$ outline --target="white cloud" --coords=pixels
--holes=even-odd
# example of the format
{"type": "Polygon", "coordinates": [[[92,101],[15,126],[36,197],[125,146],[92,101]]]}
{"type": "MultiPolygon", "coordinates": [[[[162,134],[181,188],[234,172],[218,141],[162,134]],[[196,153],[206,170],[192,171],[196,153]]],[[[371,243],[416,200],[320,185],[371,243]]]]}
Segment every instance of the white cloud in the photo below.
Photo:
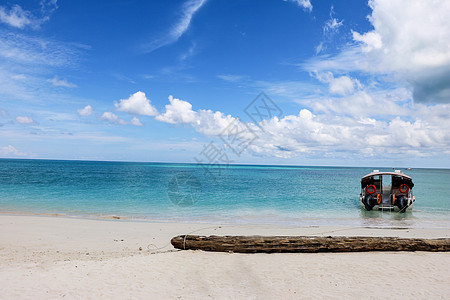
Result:
{"type": "Polygon", "coordinates": [[[407,151],[414,151],[418,154],[436,154],[441,153],[443,149],[450,147],[448,140],[450,136],[450,126],[449,122],[437,125],[424,119],[417,119],[413,121],[402,120],[399,116],[387,121],[382,121],[368,117],[353,115],[347,116],[343,115],[339,116],[333,113],[317,115],[303,108],[297,116],[287,116],[281,119],[273,118],[268,124],[263,124],[264,132],[258,132],[260,137],[251,148],[260,153],[284,157],[293,157],[305,152],[320,156],[329,153],[348,155],[356,153],[364,157],[369,148],[371,154],[381,156],[388,152],[401,154],[407,151]]]}
{"type": "Polygon", "coordinates": [[[385,69],[417,71],[423,68],[444,66],[450,64],[450,20],[448,16],[450,12],[450,2],[445,0],[435,1],[406,0],[400,1],[378,0],[370,0],[369,4],[373,11],[369,19],[375,30],[362,34],[354,33],[355,40],[362,42],[365,46],[370,47],[366,51],[378,56],[383,60],[385,69]]]}
{"type": "Polygon", "coordinates": [[[361,88],[362,86],[359,80],[346,76],[334,77],[333,72],[328,72],[322,73],[314,72],[311,74],[320,81],[325,83],[329,83],[329,91],[331,94],[342,95],[342,96],[350,94],[354,92],[356,88],[361,88]]]}
{"type": "Polygon", "coordinates": [[[189,102],[172,97],[174,96],[169,96],[169,100],[170,104],[166,105],[164,113],[156,116],[156,120],[168,123],[175,124],[185,124],[194,123],[196,119],[196,112],[192,111],[192,106],[189,102]]]}
{"type": "MultiPolygon", "coordinates": [[[[269,120],[259,124],[264,130],[251,123],[245,124],[260,137],[248,147],[252,154],[282,157],[290,157],[300,155],[318,157],[338,157],[352,159],[356,157],[372,157],[386,159],[448,154],[450,146],[450,106],[439,102],[450,102],[450,25],[449,13],[450,1],[404,1],[370,0],[369,4],[373,10],[369,19],[375,29],[365,33],[353,32],[354,43],[346,46],[337,56],[323,55],[312,59],[302,66],[320,81],[328,85],[328,93],[321,87],[311,89],[316,93],[297,100],[292,92],[299,86],[294,82],[269,85],[263,82],[257,82],[241,76],[219,75],[220,79],[253,87],[273,88],[268,94],[284,95],[304,105],[299,113],[269,120]],[[438,103],[432,105],[426,105],[420,102],[425,100],[438,103]]],[[[170,97],[165,112],[157,116],[156,120],[174,124],[183,124],[191,126],[197,131],[208,136],[216,136],[234,121],[242,122],[236,118],[218,111],[204,110],[194,110],[189,102],[170,97]]],[[[331,10],[330,20],[325,24],[324,33],[340,29],[343,22],[334,17],[331,10]]]]}
{"type": "Polygon", "coordinates": [[[92,114],[93,110],[92,106],[90,105],[88,105],[81,109],[78,109],[77,111],[80,116],[90,116],[92,114]]]}
{"type": "Polygon", "coordinates": [[[332,6],[331,5],[329,16],[330,17],[325,23],[323,26],[323,37],[324,39],[315,47],[315,51],[316,55],[327,49],[327,45],[332,43],[334,35],[339,32],[339,28],[344,25],[343,24],[344,20],[339,20],[339,19],[335,17],[334,7],[332,6]]]}
{"type": "Polygon", "coordinates": [[[309,71],[361,71],[371,74],[388,74],[393,76],[397,82],[406,81],[412,88],[414,100],[418,102],[443,103],[450,101],[450,20],[450,1],[442,0],[431,1],[411,0],[400,0],[396,1],[384,0],[370,0],[369,4],[372,10],[369,20],[373,26],[373,30],[363,33],[353,32],[353,38],[356,44],[346,48],[339,54],[335,56],[323,56],[312,59],[303,66],[309,71]]]}
{"type": "Polygon", "coordinates": [[[375,32],[368,32],[363,35],[357,32],[352,31],[353,37],[354,40],[363,43],[363,48],[362,48],[365,53],[370,52],[374,50],[381,49],[383,45],[381,35],[375,32]]]}
{"type": "Polygon", "coordinates": [[[310,12],[312,11],[313,7],[310,1],[311,0],[285,0],[283,1],[288,1],[296,3],[299,6],[310,12]]]}
{"type": "Polygon", "coordinates": [[[175,25],[171,31],[170,35],[176,40],[184,34],[189,27],[192,18],[195,13],[203,6],[206,1],[207,0],[188,0],[184,5],[182,11],[183,16],[181,20],[175,25]]]}
{"type": "Polygon", "coordinates": [[[339,20],[333,16],[335,15],[333,6],[331,6],[330,11],[330,19],[326,21],[325,26],[324,24],[323,30],[324,34],[328,34],[337,32],[342,25],[344,20],[339,20]]]}
{"type": "Polygon", "coordinates": [[[172,124],[184,124],[192,126],[199,132],[209,136],[217,135],[223,131],[230,123],[237,120],[236,118],[224,114],[218,111],[214,112],[210,110],[203,110],[193,111],[192,106],[189,102],[172,97],[174,96],[169,96],[170,104],[165,106],[165,112],[155,117],[156,120],[172,124]]]}
{"type": "Polygon", "coordinates": [[[186,59],[195,55],[196,51],[196,43],[192,43],[191,45],[186,52],[179,56],[179,59],[182,61],[186,60],[186,59]]]}
{"type": "Polygon", "coordinates": [[[136,84],[136,81],[133,79],[129,77],[122,74],[115,72],[113,72],[109,74],[111,75],[111,76],[118,80],[134,84],[136,84]]]}
{"type": "Polygon", "coordinates": [[[27,116],[19,116],[15,118],[18,123],[23,124],[32,124],[36,122],[31,118],[27,116]]]}
{"type": "Polygon", "coordinates": [[[98,118],[101,120],[103,120],[113,124],[122,125],[128,125],[130,124],[136,126],[143,126],[143,125],[140,120],[136,117],[134,117],[128,122],[120,118],[115,114],[111,112],[105,112],[98,118]]]}
{"type": "Polygon", "coordinates": [[[139,91],[129,96],[131,97],[127,99],[121,99],[119,103],[114,104],[118,111],[125,112],[131,114],[147,116],[154,116],[158,114],[156,108],[152,106],[150,100],[146,98],[145,93],[139,91]]]}
{"type": "Polygon", "coordinates": [[[28,154],[21,152],[11,145],[9,145],[7,146],[0,147],[0,155],[5,157],[16,156],[25,156],[28,154]]]}
{"type": "Polygon", "coordinates": [[[69,82],[65,79],[59,79],[56,75],[54,78],[47,80],[52,83],[53,86],[58,86],[62,87],[73,88],[77,87],[77,85],[69,82]]]}
{"type": "Polygon", "coordinates": [[[133,117],[131,121],[130,120],[130,124],[134,125],[135,126],[143,126],[143,125],[140,120],[136,117],[133,117]]]}
{"type": "Polygon", "coordinates": [[[217,75],[217,78],[221,79],[225,81],[232,82],[238,82],[243,81],[247,79],[246,76],[236,75],[228,74],[225,74],[221,75],[217,75]]]}
{"type": "MultiPolygon", "coordinates": [[[[246,124],[259,138],[253,141],[248,150],[254,154],[288,158],[300,155],[307,155],[320,157],[326,155],[352,157],[356,154],[363,156],[383,156],[387,153],[394,155],[400,155],[406,153],[413,155],[420,155],[437,154],[450,147],[450,128],[449,113],[442,115],[442,110],[448,111],[448,106],[441,104],[437,107],[421,106],[416,108],[412,106],[401,105],[407,95],[400,91],[383,94],[371,94],[367,91],[361,90],[347,96],[318,102],[312,109],[301,109],[298,115],[288,115],[282,118],[275,117],[259,123],[260,128],[250,122],[246,124]],[[409,120],[411,116],[415,116],[415,121],[409,120]],[[404,120],[398,115],[405,115],[404,120]]],[[[191,126],[198,132],[210,136],[216,136],[223,132],[231,122],[243,122],[236,118],[218,111],[214,112],[210,110],[193,110],[190,103],[170,96],[166,111],[154,119],[171,124],[183,124],[191,126]]]]}
{"type": "Polygon", "coordinates": [[[111,112],[104,112],[100,118],[102,120],[104,120],[114,124],[125,125],[127,125],[127,122],[124,120],[119,118],[118,116],[111,112]]]}
{"type": "Polygon", "coordinates": [[[79,47],[72,44],[65,44],[57,41],[37,37],[33,37],[23,34],[0,30],[0,58],[4,58],[7,62],[11,62],[16,67],[18,63],[27,67],[34,66],[67,66],[74,65],[76,56],[80,53],[79,47]]]}
{"type": "Polygon", "coordinates": [[[148,53],[153,51],[159,48],[173,43],[177,41],[188,29],[190,25],[192,18],[197,11],[205,4],[207,0],[187,0],[183,5],[181,12],[182,17],[172,28],[166,36],[162,38],[155,40],[148,44],[143,47],[144,52],[148,53]]]}
{"type": "Polygon", "coordinates": [[[84,100],[78,99],[73,95],[71,96],[67,94],[63,95],[48,82],[48,79],[63,68],[77,66],[78,58],[82,53],[75,44],[64,43],[47,38],[38,37],[38,35],[31,36],[29,29],[24,33],[20,33],[16,30],[5,30],[3,24],[0,24],[0,97],[12,101],[25,101],[23,105],[33,103],[39,103],[47,105],[53,103],[57,103],[61,104],[61,101],[68,101],[75,103],[84,100]]]}
{"type": "Polygon", "coordinates": [[[7,24],[10,26],[22,29],[23,28],[32,24],[32,18],[31,14],[27,11],[24,11],[19,5],[15,5],[8,11],[4,6],[0,6],[0,22],[7,24]]]}
{"type": "Polygon", "coordinates": [[[25,80],[27,77],[23,74],[16,74],[18,75],[14,75],[13,74],[12,79],[19,80],[25,80]]]}
{"type": "Polygon", "coordinates": [[[315,51],[316,55],[323,51],[325,48],[325,44],[322,40],[315,48],[315,51]]]}
{"type": "Polygon", "coordinates": [[[350,77],[346,76],[340,76],[342,77],[335,78],[330,82],[330,86],[329,89],[332,94],[345,95],[349,94],[353,92],[355,88],[355,80],[352,80],[350,77]]]}
{"type": "Polygon", "coordinates": [[[312,101],[309,105],[315,112],[329,114],[348,116],[353,118],[366,117],[379,117],[406,116],[413,113],[411,105],[402,103],[407,98],[399,98],[397,101],[393,99],[395,92],[400,93],[400,91],[388,91],[384,93],[380,92],[372,92],[365,90],[359,90],[352,94],[340,97],[327,97],[323,99],[317,99],[316,101],[312,101]]]}
{"type": "Polygon", "coordinates": [[[41,13],[44,14],[49,15],[55,11],[58,7],[57,2],[59,0],[41,0],[39,4],[40,4],[41,9],[41,13]]]}
{"type": "Polygon", "coordinates": [[[21,6],[17,5],[12,6],[9,10],[6,6],[0,6],[0,22],[16,28],[23,29],[26,27],[30,27],[34,29],[38,29],[42,23],[46,22],[50,19],[50,15],[57,9],[57,0],[40,0],[40,12],[36,15],[29,11],[23,9],[21,6]]]}

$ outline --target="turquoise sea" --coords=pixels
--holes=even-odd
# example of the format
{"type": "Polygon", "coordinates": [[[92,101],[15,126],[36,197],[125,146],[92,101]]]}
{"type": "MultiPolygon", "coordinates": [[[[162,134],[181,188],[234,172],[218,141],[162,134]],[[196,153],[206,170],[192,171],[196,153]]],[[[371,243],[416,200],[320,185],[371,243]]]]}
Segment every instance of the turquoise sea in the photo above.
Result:
{"type": "MultiPolygon", "coordinates": [[[[414,179],[416,202],[412,213],[372,212],[362,211],[359,204],[360,178],[374,169],[373,168],[237,165],[221,166],[189,164],[36,160],[0,159],[0,211],[45,214],[63,214],[68,216],[93,218],[117,216],[146,221],[179,221],[292,225],[304,226],[319,225],[434,228],[450,228],[450,169],[416,169],[403,171],[414,179]]],[[[389,171],[393,168],[376,168],[389,171]]]]}

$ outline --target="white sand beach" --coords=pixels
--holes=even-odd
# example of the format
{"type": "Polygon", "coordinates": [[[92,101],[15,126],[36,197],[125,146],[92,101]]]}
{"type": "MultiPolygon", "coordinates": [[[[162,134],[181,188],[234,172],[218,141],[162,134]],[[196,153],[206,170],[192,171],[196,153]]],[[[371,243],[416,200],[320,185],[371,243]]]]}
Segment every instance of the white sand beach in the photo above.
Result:
{"type": "Polygon", "coordinates": [[[190,233],[204,235],[284,235],[425,237],[429,238],[450,237],[450,229],[393,229],[326,227],[278,227],[271,225],[230,225],[135,222],[124,220],[95,220],[50,216],[30,216],[1,214],[0,219],[0,299],[53,299],[57,298],[74,299],[301,299],[331,298],[400,299],[448,299],[450,295],[450,253],[407,252],[330,253],[308,254],[241,254],[175,250],[169,243],[173,236],[190,233]]]}

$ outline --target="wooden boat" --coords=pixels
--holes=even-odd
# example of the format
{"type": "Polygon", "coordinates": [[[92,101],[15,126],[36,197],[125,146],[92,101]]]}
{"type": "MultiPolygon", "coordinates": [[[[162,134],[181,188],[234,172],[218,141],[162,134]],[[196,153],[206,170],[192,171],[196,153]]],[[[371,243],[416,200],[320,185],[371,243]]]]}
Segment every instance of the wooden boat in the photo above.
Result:
{"type": "Polygon", "coordinates": [[[366,175],[361,178],[361,190],[360,197],[361,207],[369,211],[374,210],[378,210],[399,211],[403,213],[412,210],[415,199],[412,189],[413,189],[414,185],[411,177],[403,173],[399,170],[395,170],[395,172],[381,172],[378,170],[374,170],[373,172],[366,175]]]}

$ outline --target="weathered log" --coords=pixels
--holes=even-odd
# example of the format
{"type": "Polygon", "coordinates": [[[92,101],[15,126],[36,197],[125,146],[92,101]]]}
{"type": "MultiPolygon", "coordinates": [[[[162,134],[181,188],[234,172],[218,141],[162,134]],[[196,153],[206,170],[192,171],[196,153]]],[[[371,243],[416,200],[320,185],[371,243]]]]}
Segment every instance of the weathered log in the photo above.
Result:
{"type": "Polygon", "coordinates": [[[450,251],[450,239],[446,238],[434,239],[408,238],[384,237],[322,237],[300,236],[213,236],[182,235],[172,238],[171,243],[175,248],[189,250],[199,250],[219,252],[254,253],[295,253],[304,252],[308,253],[323,252],[355,252],[378,251],[428,251],[437,252],[450,251]]]}

